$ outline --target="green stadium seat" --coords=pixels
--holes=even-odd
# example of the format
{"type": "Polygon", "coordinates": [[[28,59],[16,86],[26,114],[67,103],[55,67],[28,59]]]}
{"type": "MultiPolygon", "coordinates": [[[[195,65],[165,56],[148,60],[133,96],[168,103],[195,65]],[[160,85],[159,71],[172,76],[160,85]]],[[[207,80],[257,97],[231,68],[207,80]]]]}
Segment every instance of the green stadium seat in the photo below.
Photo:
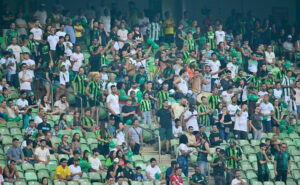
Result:
{"type": "Polygon", "coordinates": [[[72,136],[76,133],[78,133],[80,136],[81,139],[83,136],[83,135],[81,131],[76,129],[77,130],[72,130],[72,136]]]}
{"type": "Polygon", "coordinates": [[[2,140],[2,144],[5,145],[11,145],[12,143],[12,137],[10,136],[3,136],[2,140]]]}
{"type": "Polygon", "coordinates": [[[98,159],[101,161],[106,160],[105,156],[101,155],[98,155],[98,159]]]}
{"type": "MultiPolygon", "coordinates": [[[[6,127],[2,127],[0,128],[0,132],[4,137],[5,135],[10,136],[9,128],[8,130],[6,127]]],[[[0,125],[1,125],[1,124],[0,123],[0,125]]]]}
{"type": "Polygon", "coordinates": [[[252,146],[259,146],[260,143],[262,143],[258,140],[253,140],[253,139],[250,141],[252,146]]]}
{"type": "Polygon", "coordinates": [[[286,183],[286,185],[297,185],[297,183],[293,181],[289,181],[289,179],[286,183]]]}
{"type": "Polygon", "coordinates": [[[97,144],[98,142],[96,138],[87,138],[87,143],[90,144],[97,144]]]}
{"type": "Polygon", "coordinates": [[[5,145],[3,149],[4,149],[4,153],[7,153],[8,149],[13,146],[10,144],[6,144],[8,145],[5,145]]]}
{"type": "Polygon", "coordinates": [[[100,181],[101,178],[99,174],[95,172],[89,172],[88,176],[89,174],[89,179],[92,181],[100,181]]]}
{"type": "Polygon", "coordinates": [[[46,171],[40,171],[40,173],[39,171],[37,175],[39,180],[42,180],[42,178],[47,177],[49,180],[50,176],[49,173],[46,171]]]}
{"type": "Polygon", "coordinates": [[[106,179],[107,173],[108,172],[102,172],[101,175],[101,177],[103,180],[106,179]]]}
{"type": "Polygon", "coordinates": [[[88,150],[87,151],[91,152],[91,151],[90,147],[86,144],[82,144],[81,147],[82,151],[88,150]]]}
{"type": "Polygon", "coordinates": [[[129,185],[128,182],[124,181],[123,180],[123,185],[129,185]]]}
{"type": "Polygon", "coordinates": [[[12,183],[8,182],[4,182],[4,185],[15,185],[12,183]]]}
{"type": "Polygon", "coordinates": [[[7,128],[19,128],[19,125],[15,122],[9,122],[9,124],[7,124],[7,128]]]}
{"type": "Polygon", "coordinates": [[[55,145],[59,144],[62,140],[61,139],[61,138],[56,137],[52,137],[52,140],[55,145]]]}
{"type": "Polygon", "coordinates": [[[135,163],[134,167],[135,166],[136,167],[141,167],[142,171],[145,171],[146,168],[146,164],[142,162],[138,162],[140,163],[135,163]]]}
{"type": "Polygon", "coordinates": [[[253,168],[253,170],[258,171],[258,167],[257,162],[255,162],[251,163],[251,164],[253,168]]]}
{"type": "Polygon", "coordinates": [[[40,163],[36,163],[34,166],[35,170],[38,171],[43,170],[47,170],[46,166],[44,165],[46,164],[40,163]]]}
{"type": "Polygon", "coordinates": [[[255,172],[251,171],[247,171],[246,174],[246,176],[248,180],[255,179],[257,180],[257,176],[255,172]]]}
{"type": "Polygon", "coordinates": [[[290,153],[294,156],[300,156],[300,150],[294,150],[290,153]]]}
{"type": "Polygon", "coordinates": [[[61,130],[60,129],[59,134],[63,135],[67,135],[70,136],[70,134],[68,130],[61,130]]]}
{"type": "Polygon", "coordinates": [[[169,167],[170,166],[163,165],[158,167],[160,168],[160,169],[162,173],[165,173],[169,167]]]}
{"type": "Polygon", "coordinates": [[[274,168],[274,165],[270,163],[267,163],[267,165],[270,171],[272,170],[273,172],[274,168]]]}
{"type": "Polygon", "coordinates": [[[92,138],[96,138],[96,137],[95,133],[91,132],[86,132],[85,136],[87,138],[85,139],[92,138]]]}
{"type": "Polygon", "coordinates": [[[252,162],[250,163],[255,162],[257,161],[257,158],[255,154],[249,154],[248,158],[249,162],[252,162]]]}
{"type": "Polygon", "coordinates": [[[74,181],[70,181],[66,184],[69,185],[78,185],[78,183],[74,181]]]}
{"type": "Polygon", "coordinates": [[[265,180],[264,185],[273,185],[275,184],[271,181],[266,181],[265,180]]]}
{"type": "Polygon", "coordinates": [[[10,131],[11,134],[14,135],[22,135],[22,133],[20,129],[18,128],[11,128],[10,131]]]}
{"type": "Polygon", "coordinates": [[[291,133],[290,135],[289,133],[289,138],[294,139],[292,140],[299,139],[300,139],[300,138],[299,134],[295,133],[291,133]]]}
{"type": "Polygon", "coordinates": [[[59,120],[59,115],[52,115],[51,120],[55,122],[58,122],[59,120]]]}
{"type": "MultiPolygon", "coordinates": [[[[81,185],[90,185],[92,184],[88,181],[84,181],[79,184],[81,185]]],[[[82,178],[81,177],[81,179],[82,179],[82,178]]]]}
{"type": "Polygon", "coordinates": [[[243,146],[243,152],[246,154],[252,154],[256,153],[253,147],[248,145],[249,146],[243,146]]]}
{"type": "Polygon", "coordinates": [[[291,162],[291,170],[295,170],[299,169],[296,163],[295,162],[291,162]]]}
{"type": "Polygon", "coordinates": [[[247,140],[239,140],[239,145],[245,147],[243,146],[250,145],[249,141],[247,140]]]}
{"type": "Polygon", "coordinates": [[[29,163],[23,163],[22,165],[22,169],[25,171],[34,171],[34,167],[29,163]]]}
{"type": "Polygon", "coordinates": [[[63,158],[67,159],[68,161],[69,157],[67,154],[59,154],[59,158],[58,156],[59,160],[59,161],[63,158]]]}
{"type": "Polygon", "coordinates": [[[132,157],[132,161],[134,161],[134,163],[143,162],[143,160],[141,156],[142,155],[133,155],[132,157]]]}
{"type": "Polygon", "coordinates": [[[99,182],[96,182],[92,183],[92,185],[102,185],[104,184],[99,182]]]}
{"type": "Polygon", "coordinates": [[[282,140],[285,138],[287,138],[289,135],[286,133],[280,133],[279,135],[279,139],[282,140]]]}
{"type": "Polygon", "coordinates": [[[13,184],[16,185],[27,185],[26,182],[22,181],[17,181],[13,184]]]}
{"type": "Polygon", "coordinates": [[[144,180],[143,185],[153,185],[153,182],[145,181],[144,180]]]}
{"type": "Polygon", "coordinates": [[[80,143],[83,144],[89,144],[85,138],[80,137],[80,143]]]}
{"type": "Polygon", "coordinates": [[[275,185],[285,185],[285,183],[281,181],[275,181],[275,185]]]}
{"type": "Polygon", "coordinates": [[[246,161],[247,162],[242,162],[241,165],[242,170],[246,172],[247,171],[252,169],[252,167],[250,163],[246,161]]]}
{"type": "Polygon", "coordinates": [[[132,180],[131,185],[142,185],[144,183],[136,181],[133,181],[132,180]]]}
{"type": "Polygon", "coordinates": [[[65,185],[65,183],[61,181],[54,181],[54,185],[65,185]]]}
{"type": "Polygon", "coordinates": [[[153,157],[148,155],[143,155],[143,161],[146,163],[150,162],[150,159],[153,157]]]}
{"type": "Polygon", "coordinates": [[[30,181],[37,181],[38,180],[37,176],[35,172],[25,172],[25,178],[27,182],[30,181]]]}

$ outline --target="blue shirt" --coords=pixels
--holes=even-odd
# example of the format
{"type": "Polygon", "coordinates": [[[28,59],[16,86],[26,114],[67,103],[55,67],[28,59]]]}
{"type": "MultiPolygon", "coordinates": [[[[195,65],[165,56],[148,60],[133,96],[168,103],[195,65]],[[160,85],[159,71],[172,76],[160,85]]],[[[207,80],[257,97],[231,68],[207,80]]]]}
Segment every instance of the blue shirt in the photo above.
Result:
{"type": "Polygon", "coordinates": [[[66,25],[64,31],[65,33],[70,35],[70,39],[73,44],[75,44],[76,39],[74,30],[72,26],[66,25]]]}
{"type": "Polygon", "coordinates": [[[51,131],[51,126],[48,122],[46,125],[44,123],[40,123],[38,126],[38,130],[40,130],[44,133],[42,134],[45,134],[49,131],[51,131]]]}
{"type": "Polygon", "coordinates": [[[116,132],[116,130],[115,126],[108,124],[107,125],[108,130],[111,135],[112,138],[115,134],[116,132]]]}

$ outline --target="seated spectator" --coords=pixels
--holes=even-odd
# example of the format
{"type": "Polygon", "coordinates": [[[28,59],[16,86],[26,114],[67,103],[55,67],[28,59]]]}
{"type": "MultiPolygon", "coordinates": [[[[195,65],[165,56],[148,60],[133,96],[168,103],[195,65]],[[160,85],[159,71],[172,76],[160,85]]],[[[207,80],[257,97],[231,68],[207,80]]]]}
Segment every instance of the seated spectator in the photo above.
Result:
{"type": "Polygon", "coordinates": [[[96,172],[99,174],[101,174],[103,169],[101,162],[98,157],[99,153],[97,149],[95,149],[93,150],[93,154],[90,158],[89,156],[89,161],[91,164],[91,171],[96,172]]]}
{"type": "Polygon", "coordinates": [[[117,150],[116,154],[117,152],[117,157],[119,160],[119,165],[121,165],[123,167],[125,165],[125,161],[128,160],[127,156],[124,155],[122,150],[120,149],[118,150],[117,150]]]}
{"type": "Polygon", "coordinates": [[[8,104],[6,108],[8,115],[8,119],[12,119],[18,121],[16,120],[20,120],[20,117],[18,115],[18,111],[16,107],[15,105],[14,107],[14,104],[13,99],[8,99],[7,102],[8,100],[8,104]]]}
{"type": "Polygon", "coordinates": [[[3,177],[5,182],[8,182],[13,183],[17,181],[21,181],[19,177],[18,171],[16,167],[16,161],[14,160],[10,160],[10,161],[9,165],[4,168],[4,170],[3,177]]]}
{"type": "Polygon", "coordinates": [[[79,183],[82,182],[81,177],[83,173],[81,170],[81,167],[79,165],[80,159],[78,158],[76,159],[74,159],[74,164],[73,164],[69,166],[71,174],[72,180],[79,183]]]}
{"type": "Polygon", "coordinates": [[[19,139],[15,138],[12,141],[12,146],[8,149],[7,154],[7,155],[9,162],[13,160],[16,164],[22,164],[24,161],[24,155],[22,150],[20,146],[19,148],[19,139]]]}
{"type": "Polygon", "coordinates": [[[48,165],[50,161],[50,154],[49,150],[46,146],[46,140],[44,139],[43,138],[40,142],[40,147],[38,147],[36,148],[34,153],[35,155],[35,159],[38,163],[42,163],[46,165],[48,165]]]}
{"type": "Polygon", "coordinates": [[[170,185],[170,179],[175,173],[175,169],[177,169],[179,167],[177,161],[171,161],[171,167],[168,168],[166,172],[165,177],[167,185],[170,185]]]}
{"type": "Polygon", "coordinates": [[[38,129],[37,131],[36,126],[34,120],[30,120],[29,123],[29,128],[28,126],[25,130],[25,136],[29,135],[32,136],[38,132],[38,129]]]}
{"type": "Polygon", "coordinates": [[[146,171],[146,176],[148,180],[154,183],[158,181],[164,181],[163,179],[163,175],[160,169],[157,165],[156,163],[156,159],[155,158],[151,158],[150,160],[150,164],[147,166],[146,171]]]}
{"type": "Polygon", "coordinates": [[[173,139],[179,139],[182,134],[182,128],[181,124],[182,124],[180,120],[181,119],[175,119],[175,124],[172,129],[173,133],[173,139]]]}
{"type": "Polygon", "coordinates": [[[80,130],[82,133],[84,137],[86,132],[84,129],[83,130],[81,116],[79,112],[75,112],[73,118],[71,125],[71,129],[74,130],[80,130]]]}
{"type": "Polygon", "coordinates": [[[170,182],[172,185],[179,185],[183,184],[183,180],[181,176],[182,172],[182,169],[180,167],[175,169],[175,174],[171,177],[170,182]]]}
{"type": "Polygon", "coordinates": [[[78,151],[74,151],[73,153],[73,157],[69,158],[68,162],[67,163],[69,167],[71,165],[75,163],[73,162],[77,159],[80,159],[80,153],[78,151]]]}
{"type": "Polygon", "coordinates": [[[117,158],[114,159],[114,164],[108,168],[107,172],[106,179],[107,180],[111,178],[117,179],[118,177],[123,176],[123,170],[121,166],[119,164],[119,159],[117,158]]]}
{"type": "Polygon", "coordinates": [[[2,168],[0,165],[0,184],[3,185],[4,183],[4,181],[2,168]]]}
{"type": "Polygon", "coordinates": [[[40,146],[40,143],[42,136],[40,133],[37,133],[34,141],[33,142],[33,149],[35,149],[40,146]]]}
{"type": "Polygon", "coordinates": [[[134,177],[134,173],[132,169],[131,170],[131,165],[130,161],[125,161],[125,163],[123,171],[124,181],[129,182],[127,183],[132,183],[130,182],[135,180],[134,177]]]}
{"type": "Polygon", "coordinates": [[[80,135],[79,133],[75,133],[73,136],[72,141],[72,145],[71,143],[72,149],[72,151],[75,152],[75,151],[80,154],[82,153],[81,148],[80,139],[80,135]]]}
{"type": "Polygon", "coordinates": [[[67,165],[67,160],[64,158],[63,157],[60,161],[60,164],[56,169],[54,180],[55,181],[61,181],[66,183],[66,182],[71,180],[72,179],[71,176],[70,168],[67,165]]]}
{"type": "Polygon", "coordinates": [[[41,136],[46,136],[46,133],[50,131],[51,131],[51,126],[47,121],[48,119],[46,115],[42,118],[43,120],[44,121],[37,126],[37,127],[39,134],[43,135],[41,136]]]}
{"type": "Polygon", "coordinates": [[[49,150],[50,154],[58,155],[54,153],[56,152],[55,151],[56,147],[52,140],[51,141],[52,135],[51,131],[50,131],[48,132],[47,133],[45,137],[46,143],[46,148],[49,150]]]}
{"type": "Polygon", "coordinates": [[[116,157],[116,151],[110,151],[108,158],[107,157],[105,165],[107,168],[113,165],[113,162],[116,157]]]}
{"type": "Polygon", "coordinates": [[[207,183],[205,176],[201,174],[200,168],[201,167],[197,166],[195,168],[195,174],[193,174],[190,178],[190,185],[206,185],[207,183]]]}
{"type": "Polygon", "coordinates": [[[193,135],[194,129],[193,131],[193,126],[189,126],[188,129],[188,133],[186,135],[188,139],[188,143],[187,146],[191,147],[195,147],[199,146],[199,144],[196,140],[196,138],[194,134],[193,135]]]}
{"type": "Polygon", "coordinates": [[[58,107],[56,108],[58,109],[60,114],[62,113],[66,113],[69,112],[69,102],[68,104],[67,99],[66,94],[65,96],[64,94],[60,96],[59,100],[58,100],[54,103],[54,107],[58,107]]]}
{"type": "Polygon", "coordinates": [[[142,173],[142,168],[138,166],[137,168],[136,166],[136,174],[135,172],[134,177],[135,181],[142,182],[144,182],[144,177],[142,173]]]}
{"type": "Polygon", "coordinates": [[[37,126],[44,121],[41,119],[44,117],[45,113],[44,109],[40,108],[39,110],[39,114],[36,115],[34,119],[34,121],[36,125],[37,126]]]}
{"type": "Polygon", "coordinates": [[[130,128],[128,132],[128,137],[131,149],[132,149],[134,155],[138,155],[142,149],[143,145],[143,137],[142,130],[139,126],[139,122],[138,119],[134,119],[133,122],[133,127],[130,128]]]}
{"type": "Polygon", "coordinates": [[[35,94],[32,92],[30,92],[27,98],[27,99],[29,106],[33,107],[34,108],[38,107],[37,102],[35,98],[35,94]]]}
{"type": "Polygon", "coordinates": [[[59,154],[63,154],[72,155],[73,153],[71,146],[71,145],[72,144],[68,143],[68,135],[64,134],[62,137],[62,141],[60,143],[58,147],[58,152],[59,154]]]}
{"type": "Polygon", "coordinates": [[[33,149],[32,150],[33,144],[31,140],[27,140],[26,143],[26,148],[25,146],[22,150],[24,154],[24,161],[25,161],[33,165],[35,164],[33,149]]]}
{"type": "Polygon", "coordinates": [[[83,156],[81,160],[80,161],[80,166],[82,170],[84,173],[88,173],[89,172],[91,167],[91,163],[89,161],[89,152],[90,151],[86,150],[83,152],[83,156]]]}
{"type": "Polygon", "coordinates": [[[220,145],[223,141],[221,138],[221,136],[217,128],[217,125],[214,125],[213,124],[211,133],[209,137],[210,142],[210,146],[213,147],[220,146],[220,145]]]}
{"type": "Polygon", "coordinates": [[[235,178],[232,180],[231,185],[247,185],[247,183],[243,178],[242,180],[241,173],[241,172],[238,168],[235,172],[235,178]]]}
{"type": "Polygon", "coordinates": [[[60,116],[59,123],[59,130],[67,130],[71,136],[72,132],[72,131],[69,127],[66,120],[67,115],[64,113],[63,112],[60,116]]]}
{"type": "Polygon", "coordinates": [[[95,132],[96,127],[94,119],[91,116],[91,111],[87,109],[85,112],[85,116],[82,119],[82,125],[83,129],[87,132],[95,132]]]}
{"type": "Polygon", "coordinates": [[[57,137],[60,135],[59,130],[59,125],[57,124],[55,124],[53,129],[52,136],[57,137]]]}
{"type": "Polygon", "coordinates": [[[109,117],[109,121],[107,125],[107,128],[111,137],[115,137],[116,131],[116,127],[114,126],[115,124],[115,120],[113,116],[111,114],[109,117]]]}
{"type": "Polygon", "coordinates": [[[43,177],[41,181],[41,185],[49,185],[48,182],[48,178],[47,177],[43,177]]]}

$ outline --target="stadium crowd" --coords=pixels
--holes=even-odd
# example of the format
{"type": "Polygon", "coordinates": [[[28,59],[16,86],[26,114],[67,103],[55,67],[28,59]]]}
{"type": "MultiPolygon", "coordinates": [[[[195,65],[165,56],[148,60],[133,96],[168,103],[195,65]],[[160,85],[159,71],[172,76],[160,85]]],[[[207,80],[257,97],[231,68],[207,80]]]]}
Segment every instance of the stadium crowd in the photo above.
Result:
{"type": "Polygon", "coordinates": [[[191,18],[188,11],[184,11],[183,18],[176,23],[169,12],[157,13],[137,9],[132,1],[128,5],[129,12],[118,11],[118,4],[113,3],[110,8],[101,6],[101,12],[97,12],[91,5],[72,12],[60,4],[47,11],[44,3],[33,14],[25,14],[21,8],[12,13],[9,6],[4,6],[1,17],[4,36],[1,41],[0,124],[1,144],[0,155],[0,183],[22,185],[26,182],[31,185],[39,184],[72,185],[97,185],[101,184],[112,185],[164,184],[179,185],[185,184],[198,185],[214,184],[219,185],[238,185],[270,183],[281,181],[291,185],[299,183],[300,173],[300,128],[298,120],[300,113],[300,75],[296,73],[297,65],[300,58],[300,30],[297,26],[267,18],[258,18],[250,11],[245,15],[234,10],[225,22],[212,18],[208,12],[203,23],[199,23],[197,18],[191,18]],[[146,144],[157,144],[160,138],[162,155],[170,154],[176,157],[169,168],[159,165],[158,159],[141,155],[146,144]],[[156,133],[154,143],[149,138],[147,132],[156,133]],[[195,174],[189,174],[191,167],[195,167],[195,174]]]}

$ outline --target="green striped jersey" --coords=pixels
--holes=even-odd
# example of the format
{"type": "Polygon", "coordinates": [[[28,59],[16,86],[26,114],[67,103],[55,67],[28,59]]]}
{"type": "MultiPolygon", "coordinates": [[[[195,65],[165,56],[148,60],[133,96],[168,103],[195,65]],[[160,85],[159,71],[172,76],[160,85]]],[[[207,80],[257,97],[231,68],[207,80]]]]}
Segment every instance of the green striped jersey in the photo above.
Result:
{"type": "MultiPolygon", "coordinates": [[[[208,114],[204,115],[199,116],[199,124],[202,125],[206,126],[210,126],[210,118],[208,114]]],[[[209,106],[207,105],[200,104],[198,107],[198,113],[205,113],[209,110],[209,106]]]]}
{"type": "Polygon", "coordinates": [[[151,102],[148,98],[148,100],[143,100],[145,99],[141,100],[140,104],[141,112],[146,112],[151,110],[152,109],[151,102]]]}
{"type": "Polygon", "coordinates": [[[168,92],[164,92],[163,90],[158,92],[158,96],[157,96],[159,100],[159,108],[162,108],[163,107],[163,103],[166,99],[167,101],[169,97],[169,92],[167,91],[168,92]]]}
{"type": "Polygon", "coordinates": [[[153,41],[155,41],[159,40],[159,37],[160,27],[159,23],[152,22],[151,25],[150,23],[148,27],[149,31],[149,37],[153,39],[153,41]]]}
{"type": "Polygon", "coordinates": [[[207,99],[208,102],[211,108],[214,110],[216,109],[218,104],[219,104],[220,100],[220,96],[218,95],[212,95],[214,94],[210,95],[207,99]]]}
{"type": "Polygon", "coordinates": [[[90,82],[89,83],[87,87],[89,87],[89,93],[93,95],[93,100],[97,101],[98,97],[102,94],[101,89],[101,83],[99,82],[92,81],[90,82]]]}
{"type": "Polygon", "coordinates": [[[76,92],[81,95],[84,95],[85,93],[85,89],[86,83],[85,85],[85,80],[87,77],[85,74],[81,75],[77,74],[74,79],[74,83],[76,83],[76,92]]]}
{"type": "MultiPolygon", "coordinates": [[[[282,81],[281,85],[290,86],[293,82],[293,80],[292,79],[287,77],[286,75],[282,80],[282,81]]],[[[284,96],[290,96],[290,94],[291,88],[283,88],[283,92],[284,96]]]]}

